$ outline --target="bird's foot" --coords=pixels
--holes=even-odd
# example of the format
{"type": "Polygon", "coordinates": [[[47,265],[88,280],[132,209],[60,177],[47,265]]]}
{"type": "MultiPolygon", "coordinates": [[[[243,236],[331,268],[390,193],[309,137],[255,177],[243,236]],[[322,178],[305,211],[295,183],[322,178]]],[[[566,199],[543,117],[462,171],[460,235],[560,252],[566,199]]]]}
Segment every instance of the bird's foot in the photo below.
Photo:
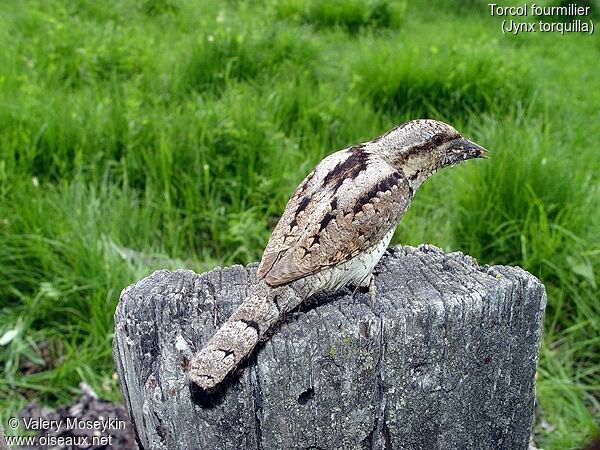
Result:
{"type": "Polygon", "coordinates": [[[360,284],[355,285],[352,291],[353,298],[357,292],[365,294],[365,293],[369,293],[370,307],[373,308],[375,304],[376,300],[376,288],[373,274],[370,274],[367,278],[359,283],[360,284]]]}
{"type": "Polygon", "coordinates": [[[371,275],[369,281],[368,290],[370,298],[370,303],[371,309],[373,309],[375,305],[376,301],[376,288],[375,279],[373,275],[371,275]]]}

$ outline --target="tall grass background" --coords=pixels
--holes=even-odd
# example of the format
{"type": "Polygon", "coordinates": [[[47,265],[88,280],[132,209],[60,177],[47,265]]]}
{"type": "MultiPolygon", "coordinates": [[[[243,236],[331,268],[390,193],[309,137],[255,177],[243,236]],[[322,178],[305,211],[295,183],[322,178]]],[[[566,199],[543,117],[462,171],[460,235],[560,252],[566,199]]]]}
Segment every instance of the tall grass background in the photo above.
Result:
{"type": "Polygon", "coordinates": [[[600,43],[595,35],[534,34],[503,37],[497,18],[489,17],[484,2],[406,2],[390,0],[274,1],[222,1],[161,0],[98,2],[86,0],[7,0],[0,3],[0,357],[0,412],[4,420],[32,400],[51,405],[68,403],[83,380],[106,399],[120,400],[111,354],[112,317],[121,288],[156,269],[183,267],[204,271],[219,265],[256,261],[291,192],[319,160],[331,152],[371,138],[410,118],[429,117],[445,120],[491,150],[492,159],[441,172],[423,186],[395,234],[394,242],[413,245],[425,242],[471,254],[484,264],[519,264],[547,284],[548,301],[537,388],[539,402],[535,432],[536,444],[549,449],[577,449],[596,432],[600,411],[600,307],[597,274],[600,252],[599,225],[600,43]]]}

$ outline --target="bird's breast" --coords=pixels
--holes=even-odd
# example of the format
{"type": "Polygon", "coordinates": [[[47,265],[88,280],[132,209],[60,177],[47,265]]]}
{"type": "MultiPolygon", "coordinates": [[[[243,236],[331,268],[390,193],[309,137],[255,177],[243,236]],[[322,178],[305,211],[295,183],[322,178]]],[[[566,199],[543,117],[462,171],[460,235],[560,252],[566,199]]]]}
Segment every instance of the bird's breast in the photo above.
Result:
{"type": "Polygon", "coordinates": [[[375,245],[360,253],[344,263],[326,268],[321,271],[307,277],[307,283],[310,287],[310,295],[320,292],[338,290],[350,284],[356,285],[360,285],[368,279],[377,263],[378,263],[389,244],[395,230],[395,226],[375,245]]]}

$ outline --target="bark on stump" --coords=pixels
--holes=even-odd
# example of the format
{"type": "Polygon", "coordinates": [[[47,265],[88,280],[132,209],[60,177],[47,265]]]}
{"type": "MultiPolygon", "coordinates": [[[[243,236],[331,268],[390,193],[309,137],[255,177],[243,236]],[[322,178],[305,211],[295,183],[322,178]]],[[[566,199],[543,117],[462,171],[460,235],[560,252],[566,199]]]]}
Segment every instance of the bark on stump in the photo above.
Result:
{"type": "Polygon", "coordinates": [[[256,265],[219,269],[200,275],[188,270],[158,271],[124,290],[115,315],[114,356],[125,400],[143,449],[346,449],[527,449],[535,399],[535,376],[546,296],[543,285],[533,276],[519,268],[499,266],[481,267],[473,258],[457,253],[446,254],[432,246],[396,247],[385,254],[376,269],[377,303],[371,308],[368,295],[346,291],[317,297],[285,320],[216,396],[206,397],[190,386],[185,370],[190,359],[240,303],[255,280],[256,265]]]}

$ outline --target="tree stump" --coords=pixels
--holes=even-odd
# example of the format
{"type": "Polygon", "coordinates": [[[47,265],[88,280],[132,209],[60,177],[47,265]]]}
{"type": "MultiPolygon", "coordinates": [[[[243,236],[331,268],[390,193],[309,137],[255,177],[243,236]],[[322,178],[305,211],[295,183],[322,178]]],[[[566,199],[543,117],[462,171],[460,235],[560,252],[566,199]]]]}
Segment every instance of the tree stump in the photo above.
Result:
{"type": "Polygon", "coordinates": [[[0,450],[6,450],[8,449],[4,434],[3,426],[1,422],[0,423],[0,450]]]}
{"type": "Polygon", "coordinates": [[[114,356],[125,401],[143,449],[265,449],[527,449],[535,400],[535,377],[546,297],[544,287],[535,277],[519,268],[478,266],[474,259],[459,253],[446,254],[428,244],[418,248],[398,247],[388,250],[376,268],[377,302],[371,306],[368,294],[346,291],[314,297],[297,311],[288,315],[248,361],[231,377],[218,394],[208,397],[191,386],[185,372],[190,360],[245,297],[255,278],[256,264],[215,270],[199,275],[189,270],[159,271],[123,290],[115,316],[114,356]]]}

